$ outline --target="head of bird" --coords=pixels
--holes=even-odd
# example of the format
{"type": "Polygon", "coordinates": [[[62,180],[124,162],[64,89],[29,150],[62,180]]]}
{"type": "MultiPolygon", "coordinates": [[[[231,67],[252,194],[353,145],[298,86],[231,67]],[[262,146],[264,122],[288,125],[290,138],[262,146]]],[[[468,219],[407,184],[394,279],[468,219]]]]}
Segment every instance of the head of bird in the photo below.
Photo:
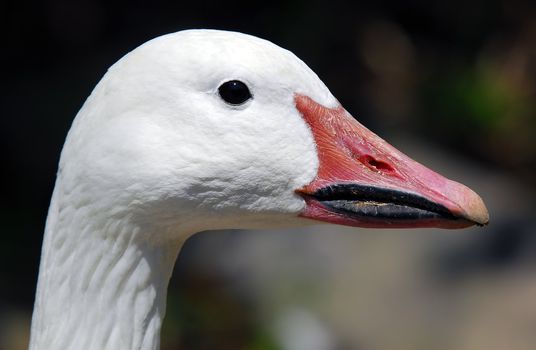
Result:
{"type": "Polygon", "coordinates": [[[148,42],[128,54],[109,69],[79,112],[67,139],[60,163],[61,195],[76,195],[80,203],[92,203],[107,215],[124,216],[141,224],[160,228],[172,235],[175,231],[194,232],[219,228],[246,228],[302,225],[319,221],[358,226],[389,227],[417,227],[421,226],[460,227],[487,223],[487,212],[479,196],[466,187],[446,179],[408,158],[362,126],[345,111],[314,72],[293,54],[267,41],[239,33],[205,30],[190,30],[163,36],[148,42]]]}

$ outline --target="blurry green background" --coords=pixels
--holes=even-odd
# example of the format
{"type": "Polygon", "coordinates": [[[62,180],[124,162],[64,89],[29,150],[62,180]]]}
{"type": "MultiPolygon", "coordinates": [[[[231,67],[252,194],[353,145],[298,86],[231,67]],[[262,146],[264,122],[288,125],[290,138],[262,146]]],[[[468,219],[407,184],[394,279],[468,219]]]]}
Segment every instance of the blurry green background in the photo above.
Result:
{"type": "Polygon", "coordinates": [[[162,349],[245,349],[249,350],[402,349],[536,349],[536,207],[535,203],[536,139],[536,4],[530,1],[336,1],[150,1],[7,1],[2,2],[0,120],[3,186],[0,207],[0,349],[18,350],[26,347],[45,219],[63,139],[75,114],[107,68],[128,51],[157,35],[189,28],[210,28],[236,30],[263,37],[298,54],[322,79],[338,99],[359,120],[406,153],[445,175],[468,185],[481,194],[490,209],[491,223],[488,227],[456,231],[428,230],[364,230],[323,226],[299,230],[271,232],[226,231],[201,233],[189,240],[181,254],[170,287],[167,316],[164,324],[162,349]]]}

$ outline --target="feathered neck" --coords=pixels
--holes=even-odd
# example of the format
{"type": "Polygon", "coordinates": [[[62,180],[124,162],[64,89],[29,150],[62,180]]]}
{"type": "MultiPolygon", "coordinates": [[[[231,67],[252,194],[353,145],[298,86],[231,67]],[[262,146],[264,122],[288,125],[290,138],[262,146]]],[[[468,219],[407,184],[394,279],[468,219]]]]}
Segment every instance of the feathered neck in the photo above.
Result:
{"type": "Polygon", "coordinates": [[[167,286],[182,240],[160,242],[147,237],[160,234],[133,222],[126,212],[105,213],[93,203],[72,200],[73,195],[64,191],[57,183],[47,220],[31,332],[30,350],[59,349],[87,350],[128,349],[146,350],[159,348],[161,324],[165,313],[167,286]]]}

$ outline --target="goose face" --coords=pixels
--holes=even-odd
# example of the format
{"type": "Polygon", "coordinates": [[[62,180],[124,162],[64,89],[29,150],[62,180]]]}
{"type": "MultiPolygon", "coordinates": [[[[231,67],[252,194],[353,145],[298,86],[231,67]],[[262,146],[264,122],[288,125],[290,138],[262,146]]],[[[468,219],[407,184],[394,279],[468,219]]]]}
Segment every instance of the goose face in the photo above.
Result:
{"type": "Polygon", "coordinates": [[[310,219],[355,226],[396,227],[434,226],[457,227],[487,222],[481,198],[463,186],[449,181],[407,158],[366,129],[348,115],[317,76],[293,54],[264,40],[237,33],[193,29],[160,37],[137,48],[110,68],[82,109],[69,135],[62,159],[69,154],[81,161],[61,164],[64,177],[83,177],[91,190],[88,196],[97,196],[106,191],[113,207],[133,209],[143,221],[171,225],[187,225],[191,231],[221,228],[266,227],[307,223],[310,219]]]}
{"type": "Polygon", "coordinates": [[[318,158],[312,132],[295,105],[295,92],[301,92],[328,106],[336,106],[336,101],[315,74],[293,54],[264,40],[237,33],[203,30],[191,30],[163,36],[144,44],[125,56],[109,69],[80,112],[71,130],[63,152],[62,160],[76,158],[80,162],[62,161],[62,177],[82,177],[90,189],[85,196],[99,196],[97,202],[109,197],[113,202],[102,206],[132,210],[144,221],[168,225],[190,225],[185,230],[196,231],[221,228],[266,227],[307,223],[298,215],[305,209],[305,201],[294,191],[313,181],[318,169],[318,158]],[[245,85],[250,95],[242,91],[245,85]]]}

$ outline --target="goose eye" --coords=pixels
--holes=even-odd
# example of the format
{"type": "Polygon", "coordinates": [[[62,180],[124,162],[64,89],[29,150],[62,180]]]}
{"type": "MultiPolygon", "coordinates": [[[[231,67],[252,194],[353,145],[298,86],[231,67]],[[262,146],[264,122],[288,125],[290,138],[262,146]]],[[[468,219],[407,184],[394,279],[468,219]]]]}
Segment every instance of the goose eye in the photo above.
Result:
{"type": "Polygon", "coordinates": [[[251,98],[253,98],[246,84],[240,81],[236,80],[232,80],[224,83],[218,88],[219,94],[222,99],[226,102],[232,105],[238,105],[242,104],[251,98]]]}

